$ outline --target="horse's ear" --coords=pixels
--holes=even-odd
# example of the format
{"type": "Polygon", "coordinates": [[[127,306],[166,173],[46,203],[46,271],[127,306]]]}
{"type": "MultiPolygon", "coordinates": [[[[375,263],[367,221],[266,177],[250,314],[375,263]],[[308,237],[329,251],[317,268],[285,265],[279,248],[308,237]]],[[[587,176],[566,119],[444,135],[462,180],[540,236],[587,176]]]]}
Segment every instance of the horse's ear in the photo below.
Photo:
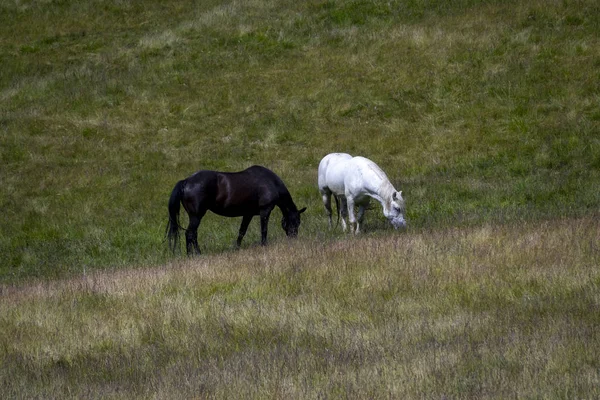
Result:
{"type": "Polygon", "coordinates": [[[399,193],[400,199],[402,196],[402,191],[397,192],[399,193]]]}
{"type": "Polygon", "coordinates": [[[306,211],[307,208],[306,207],[302,208],[300,211],[299,209],[299,214],[304,213],[302,212],[306,211]]]}

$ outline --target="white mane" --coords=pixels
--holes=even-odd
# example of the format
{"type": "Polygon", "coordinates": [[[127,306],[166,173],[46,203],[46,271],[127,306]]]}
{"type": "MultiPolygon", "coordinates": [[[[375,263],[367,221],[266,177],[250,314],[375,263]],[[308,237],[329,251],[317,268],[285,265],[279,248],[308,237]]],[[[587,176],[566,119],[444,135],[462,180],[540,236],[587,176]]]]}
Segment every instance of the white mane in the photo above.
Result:
{"type": "Polygon", "coordinates": [[[379,193],[383,200],[387,201],[391,201],[393,195],[396,191],[396,190],[389,180],[386,179],[386,180],[382,182],[380,186],[379,193]]]}

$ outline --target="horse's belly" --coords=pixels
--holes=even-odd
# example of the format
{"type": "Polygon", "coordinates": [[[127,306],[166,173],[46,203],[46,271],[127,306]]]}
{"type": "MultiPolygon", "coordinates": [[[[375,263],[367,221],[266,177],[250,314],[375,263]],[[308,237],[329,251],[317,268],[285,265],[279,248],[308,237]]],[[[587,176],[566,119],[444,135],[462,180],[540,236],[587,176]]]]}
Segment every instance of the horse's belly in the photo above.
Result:
{"type": "Polygon", "coordinates": [[[343,195],[345,194],[345,190],[344,185],[330,185],[328,186],[332,193],[336,195],[343,195]]]}
{"type": "Polygon", "coordinates": [[[223,207],[214,206],[210,210],[215,214],[226,217],[238,217],[246,215],[259,215],[260,211],[258,207],[246,204],[239,204],[241,205],[233,204],[229,204],[223,207]]]}
{"type": "Polygon", "coordinates": [[[354,203],[357,205],[368,205],[369,201],[370,203],[370,197],[367,195],[362,193],[355,197],[354,198],[354,203]]]}

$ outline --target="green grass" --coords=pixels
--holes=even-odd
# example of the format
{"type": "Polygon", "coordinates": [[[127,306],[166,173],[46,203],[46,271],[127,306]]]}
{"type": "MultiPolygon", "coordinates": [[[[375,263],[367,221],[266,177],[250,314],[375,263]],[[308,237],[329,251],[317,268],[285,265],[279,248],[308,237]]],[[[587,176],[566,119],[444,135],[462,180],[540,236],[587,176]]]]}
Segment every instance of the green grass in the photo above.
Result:
{"type": "MultiPolygon", "coordinates": [[[[2,2],[0,54],[1,201],[4,217],[1,225],[0,281],[17,282],[34,277],[62,277],[90,269],[164,263],[169,258],[161,242],[168,195],[175,182],[200,169],[238,170],[261,163],[281,175],[299,204],[310,206],[302,234],[311,238],[324,228],[324,214],[316,188],[316,169],[320,158],[330,151],[344,151],[373,158],[406,194],[410,224],[415,230],[496,221],[579,216],[598,210],[600,181],[598,7],[594,1],[573,2],[390,2],[358,1],[269,2],[120,2],[2,2]]],[[[239,221],[208,218],[201,228],[203,248],[210,253],[231,247],[239,221]]]]}
{"type": "Polygon", "coordinates": [[[239,1],[0,1],[0,332],[0,392],[10,397],[145,398],[151,397],[276,398],[598,398],[598,212],[600,205],[600,10],[596,1],[406,1],[348,0],[299,2],[259,0],[239,1]],[[307,206],[298,241],[289,243],[279,227],[279,210],[273,213],[267,249],[259,247],[258,221],[253,221],[240,251],[233,250],[240,220],[206,215],[198,234],[203,257],[189,260],[170,254],[163,238],[169,194],[177,181],[200,169],[239,170],[254,164],[264,165],[283,177],[298,207],[307,206]],[[365,234],[357,238],[329,231],[316,183],[318,161],[334,150],[367,156],[379,164],[406,198],[409,230],[399,235],[390,228],[377,205],[367,213],[365,234]]]}

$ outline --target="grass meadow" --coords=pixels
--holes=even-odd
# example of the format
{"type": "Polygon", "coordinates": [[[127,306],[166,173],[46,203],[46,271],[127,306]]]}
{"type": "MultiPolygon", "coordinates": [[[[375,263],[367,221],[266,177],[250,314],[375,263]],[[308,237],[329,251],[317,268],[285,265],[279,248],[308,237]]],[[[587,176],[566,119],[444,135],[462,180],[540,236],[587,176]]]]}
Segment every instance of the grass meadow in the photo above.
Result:
{"type": "Polygon", "coordinates": [[[600,7],[596,1],[392,0],[228,1],[0,0],[0,332],[0,393],[6,398],[267,398],[600,398],[599,284],[600,144],[600,7]],[[279,210],[274,210],[267,248],[260,247],[258,221],[254,219],[239,251],[233,250],[240,220],[206,215],[198,232],[203,256],[192,259],[169,253],[164,237],[168,198],[175,183],[200,169],[235,171],[261,163],[281,176],[299,207],[307,206],[298,240],[289,242],[279,227],[279,210]],[[364,236],[353,237],[329,230],[316,183],[318,161],[334,150],[367,156],[379,164],[406,198],[409,228],[404,233],[391,230],[377,205],[367,212],[364,236]]]}
{"type": "Polygon", "coordinates": [[[600,247],[600,227],[597,219],[586,218],[498,227],[447,228],[429,232],[327,240],[298,240],[190,260],[180,259],[156,268],[128,268],[115,272],[99,271],[83,276],[5,289],[0,315],[2,363],[0,380],[5,398],[371,398],[598,398],[600,394],[600,247]]]}

